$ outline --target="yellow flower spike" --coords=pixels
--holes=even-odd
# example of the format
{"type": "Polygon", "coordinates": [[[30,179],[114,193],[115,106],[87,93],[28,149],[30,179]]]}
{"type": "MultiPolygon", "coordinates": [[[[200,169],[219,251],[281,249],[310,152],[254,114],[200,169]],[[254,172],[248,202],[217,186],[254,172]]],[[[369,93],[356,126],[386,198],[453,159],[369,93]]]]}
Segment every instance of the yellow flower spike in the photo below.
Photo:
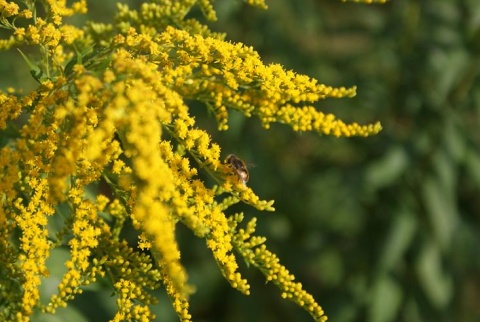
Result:
{"type": "Polygon", "coordinates": [[[43,309],[51,313],[55,312],[56,308],[65,306],[67,301],[71,300],[76,294],[80,294],[82,291],[80,287],[89,284],[96,279],[97,274],[101,275],[101,271],[94,269],[89,259],[93,251],[99,244],[99,238],[104,230],[102,222],[98,220],[98,208],[103,208],[108,200],[104,197],[98,196],[99,205],[95,205],[91,201],[82,199],[83,190],[79,187],[73,187],[69,192],[69,200],[75,207],[75,211],[73,215],[75,219],[72,226],[73,237],[68,243],[71,248],[71,258],[66,264],[68,271],[63,277],[58,287],[58,294],[54,294],[51,298],[49,304],[43,309]],[[88,272],[88,276],[84,275],[88,272]]]}
{"type": "Polygon", "coordinates": [[[117,304],[120,309],[116,314],[113,319],[113,321],[135,320],[136,321],[150,321],[154,319],[155,315],[151,313],[147,305],[144,306],[136,304],[134,300],[138,300],[138,294],[142,292],[135,283],[124,279],[120,279],[114,286],[117,291],[118,295],[117,304]]]}
{"type": "MultiPolygon", "coordinates": [[[[132,104],[129,118],[125,120],[129,129],[125,134],[127,147],[126,152],[132,156],[132,169],[139,183],[138,195],[132,215],[133,219],[139,223],[152,244],[152,249],[158,252],[157,260],[162,265],[165,275],[171,282],[172,292],[185,295],[189,292],[186,282],[186,274],[179,262],[179,251],[174,235],[174,223],[168,215],[168,211],[163,202],[169,203],[175,194],[174,174],[162,158],[158,143],[161,131],[158,121],[162,116],[161,107],[151,110],[155,106],[149,104],[150,109],[146,109],[146,105],[143,104],[146,95],[139,96],[130,90],[129,100],[132,104]]],[[[141,66],[139,61],[131,61],[127,59],[123,63],[133,63],[136,68],[141,66]]],[[[149,69],[142,70],[148,74],[142,74],[148,77],[149,69]]],[[[137,84],[132,81],[132,85],[137,84]]]]}
{"type": "Polygon", "coordinates": [[[46,228],[47,222],[47,217],[53,215],[54,212],[48,202],[49,197],[48,192],[47,180],[43,179],[32,179],[27,182],[31,191],[30,200],[26,205],[24,200],[18,199],[13,203],[15,215],[14,219],[18,228],[23,232],[20,242],[20,248],[23,254],[19,259],[19,269],[23,271],[24,275],[24,279],[22,284],[23,292],[21,306],[21,310],[17,313],[21,316],[26,317],[32,314],[32,311],[39,299],[39,294],[38,287],[40,284],[40,276],[47,276],[46,259],[48,258],[52,244],[47,240],[48,232],[46,228]]]}
{"type": "MultiPolygon", "coordinates": [[[[233,186],[231,182],[227,181],[222,185],[222,190],[230,193],[241,201],[254,207],[259,210],[271,211],[275,211],[275,208],[272,206],[274,202],[273,200],[268,201],[262,200],[255,194],[251,188],[244,186],[234,178],[230,180],[232,180],[234,184],[233,186]]],[[[232,177],[227,176],[227,179],[232,177]]],[[[229,200],[235,200],[234,198],[229,200]]]]}
{"type": "MultiPolygon", "coordinates": [[[[239,109],[247,115],[257,115],[267,129],[271,122],[279,122],[287,124],[297,131],[316,131],[327,135],[332,134],[337,136],[372,135],[379,131],[380,125],[376,123],[373,130],[371,126],[351,127],[340,120],[333,124],[313,107],[304,107],[305,103],[312,103],[329,97],[334,98],[353,97],[356,93],[356,87],[347,88],[343,87],[336,88],[317,83],[317,81],[304,75],[298,75],[291,71],[285,71],[282,66],[276,64],[264,65],[255,51],[240,44],[228,44],[220,40],[212,38],[203,38],[198,35],[192,36],[186,32],[169,27],[160,35],[158,41],[172,48],[179,46],[183,48],[175,53],[182,58],[174,65],[165,66],[165,76],[172,85],[174,89],[186,97],[192,97],[204,102],[212,107],[218,122],[219,130],[228,128],[226,123],[228,114],[225,107],[239,109]],[[190,70],[184,70],[184,66],[190,65],[194,61],[202,67],[192,74],[190,70]],[[209,65],[210,61],[215,61],[217,67],[213,68],[209,65]],[[245,89],[240,96],[237,92],[237,88],[245,89]]],[[[192,146],[193,142],[188,140],[188,146],[192,146]]]]}
{"type": "Polygon", "coordinates": [[[264,243],[266,239],[262,237],[251,236],[254,232],[256,224],[256,219],[252,219],[247,225],[246,230],[236,229],[240,219],[236,217],[235,222],[231,221],[231,232],[233,237],[232,241],[235,248],[249,264],[259,269],[265,276],[267,281],[271,281],[278,286],[281,292],[281,297],[288,299],[296,303],[307,311],[313,317],[315,321],[323,322],[328,319],[322,308],[318,305],[310,294],[303,290],[301,283],[294,282],[295,277],[281,264],[277,256],[266,249],[264,243]]]}

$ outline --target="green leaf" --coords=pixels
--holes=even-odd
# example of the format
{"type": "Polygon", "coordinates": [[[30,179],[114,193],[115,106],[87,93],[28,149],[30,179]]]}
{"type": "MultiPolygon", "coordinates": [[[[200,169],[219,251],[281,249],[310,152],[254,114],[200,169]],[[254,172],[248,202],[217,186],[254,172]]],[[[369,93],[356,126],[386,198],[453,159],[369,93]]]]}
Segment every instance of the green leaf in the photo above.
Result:
{"type": "Polygon", "coordinates": [[[391,224],[390,230],[387,236],[387,239],[383,247],[378,268],[381,274],[392,270],[396,267],[411,243],[417,229],[417,222],[413,214],[406,209],[399,210],[391,224]]]}
{"type": "Polygon", "coordinates": [[[29,68],[30,73],[33,77],[38,83],[41,83],[42,77],[44,73],[43,72],[37,65],[33,64],[21,50],[17,48],[17,49],[27,64],[29,68]]]}
{"type": "Polygon", "coordinates": [[[452,298],[453,294],[454,286],[451,275],[442,269],[442,259],[440,247],[431,240],[428,240],[423,246],[417,257],[416,264],[416,269],[421,286],[430,302],[433,306],[439,309],[445,309],[452,298]]]}
{"type": "Polygon", "coordinates": [[[399,146],[395,146],[386,153],[383,158],[372,163],[366,170],[366,181],[370,189],[376,190],[389,185],[396,181],[406,170],[408,166],[408,158],[404,149],[399,146]]]}
{"type": "Polygon", "coordinates": [[[444,249],[449,246],[453,236],[455,226],[458,220],[458,215],[456,203],[456,198],[451,189],[447,189],[437,177],[429,176],[423,185],[423,199],[435,236],[435,238],[444,249]]]}
{"type": "Polygon", "coordinates": [[[474,150],[475,149],[470,149],[467,154],[465,160],[465,165],[467,174],[469,178],[473,181],[475,185],[480,186],[480,153],[474,150]]]}
{"type": "Polygon", "coordinates": [[[403,294],[400,285],[393,278],[386,274],[382,274],[376,280],[372,292],[372,296],[368,313],[369,317],[367,320],[371,322],[385,322],[394,321],[397,315],[403,294]]]}

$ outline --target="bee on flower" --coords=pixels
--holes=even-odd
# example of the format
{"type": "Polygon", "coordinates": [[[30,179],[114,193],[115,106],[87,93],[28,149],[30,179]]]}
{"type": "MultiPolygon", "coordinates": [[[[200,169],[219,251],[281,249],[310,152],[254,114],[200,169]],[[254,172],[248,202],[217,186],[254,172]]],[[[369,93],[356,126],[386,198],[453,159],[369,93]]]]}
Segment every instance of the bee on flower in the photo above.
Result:
{"type": "Polygon", "coordinates": [[[249,174],[246,163],[245,162],[233,154],[230,154],[226,157],[225,162],[233,171],[237,177],[240,182],[245,186],[249,179],[249,174]]]}

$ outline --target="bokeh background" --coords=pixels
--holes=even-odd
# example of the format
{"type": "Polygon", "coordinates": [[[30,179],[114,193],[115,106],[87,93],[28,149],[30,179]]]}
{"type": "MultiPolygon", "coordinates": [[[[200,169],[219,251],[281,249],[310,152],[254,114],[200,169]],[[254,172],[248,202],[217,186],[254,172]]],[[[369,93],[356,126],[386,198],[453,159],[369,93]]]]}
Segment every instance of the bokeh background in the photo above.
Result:
{"type": "MultiPolygon", "coordinates": [[[[364,123],[381,121],[384,129],[378,136],[367,138],[333,138],[310,133],[294,133],[285,125],[274,125],[267,131],[255,120],[232,111],[229,132],[217,132],[214,120],[198,105],[193,106],[199,125],[209,130],[214,140],[221,144],[223,155],[234,153],[252,165],[249,185],[264,199],[275,199],[276,213],[262,213],[243,205],[235,206],[231,211],[244,211],[247,218],[258,217],[258,234],[268,236],[267,246],[279,255],[283,262],[326,311],[330,321],[340,322],[357,321],[381,322],[400,321],[480,321],[480,0],[393,0],[383,5],[368,5],[328,0],[269,0],[269,10],[264,11],[249,7],[240,1],[222,0],[215,3],[220,21],[210,24],[212,29],[227,32],[229,40],[244,43],[257,49],[265,61],[278,63],[332,86],[358,86],[358,94],[354,99],[326,100],[317,104],[320,110],[334,113],[346,121],[364,123]]],[[[183,253],[182,259],[197,290],[191,301],[194,321],[256,322],[285,321],[312,321],[307,313],[280,297],[279,291],[258,272],[241,264],[243,273],[251,283],[251,295],[247,297],[233,290],[222,277],[205,245],[180,226],[178,233],[183,253]]],[[[115,299],[107,283],[97,283],[76,299],[70,308],[59,310],[59,315],[36,317],[36,321],[108,321],[115,311],[115,299]]],[[[0,60],[0,86],[30,87],[27,67],[17,53],[9,53],[10,58],[0,60]]],[[[115,0],[91,3],[90,19],[107,20],[111,18],[115,0]]],[[[160,304],[154,308],[159,321],[177,321],[166,296],[160,293],[160,304]]],[[[67,255],[59,250],[52,260],[52,266],[67,255]]],[[[201,17],[198,11],[191,15],[201,17]]]]}

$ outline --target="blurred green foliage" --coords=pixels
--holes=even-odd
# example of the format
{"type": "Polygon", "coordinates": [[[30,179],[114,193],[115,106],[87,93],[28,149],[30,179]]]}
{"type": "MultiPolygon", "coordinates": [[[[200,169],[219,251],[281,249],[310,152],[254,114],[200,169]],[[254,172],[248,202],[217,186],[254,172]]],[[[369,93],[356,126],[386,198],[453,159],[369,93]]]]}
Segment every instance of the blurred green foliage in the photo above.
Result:
{"type": "MultiPolygon", "coordinates": [[[[229,132],[218,132],[213,120],[198,106],[197,118],[223,148],[225,155],[233,153],[252,163],[250,185],[264,199],[276,199],[276,214],[259,214],[259,233],[268,237],[268,244],[324,308],[331,321],[341,322],[354,321],[384,322],[397,321],[480,321],[480,315],[480,127],[480,2],[476,0],[394,0],[384,5],[365,5],[329,0],[302,0],[270,1],[268,11],[260,11],[233,0],[223,0],[216,3],[219,21],[211,25],[212,29],[228,33],[226,38],[253,46],[267,62],[278,62],[289,68],[316,78],[321,82],[333,86],[358,86],[358,97],[351,99],[324,101],[317,107],[323,111],[332,111],[345,120],[381,121],[384,129],[378,136],[366,139],[337,139],[308,133],[298,134],[279,124],[265,132],[258,122],[233,113],[229,132]]],[[[233,290],[220,276],[204,245],[181,228],[183,261],[198,292],[192,297],[192,312],[195,321],[255,322],[286,321],[310,321],[309,315],[278,296],[276,288],[266,283],[260,274],[243,266],[242,271],[252,284],[251,295],[246,297],[233,290]]],[[[74,301],[64,314],[72,321],[105,321],[112,317],[114,304],[105,300],[111,291],[100,284],[74,301]]],[[[9,77],[1,77],[0,86],[28,87],[28,70],[17,53],[11,53],[12,60],[0,60],[0,73],[9,77]]],[[[165,295],[160,293],[161,303],[155,310],[159,321],[177,321],[165,295]]],[[[95,19],[105,18],[114,1],[103,1],[89,14],[95,19]]],[[[235,210],[252,214],[253,209],[239,205],[235,210]]],[[[64,254],[58,253],[52,258],[63,262],[64,254]]],[[[65,320],[59,315],[47,321],[65,320]]]]}

